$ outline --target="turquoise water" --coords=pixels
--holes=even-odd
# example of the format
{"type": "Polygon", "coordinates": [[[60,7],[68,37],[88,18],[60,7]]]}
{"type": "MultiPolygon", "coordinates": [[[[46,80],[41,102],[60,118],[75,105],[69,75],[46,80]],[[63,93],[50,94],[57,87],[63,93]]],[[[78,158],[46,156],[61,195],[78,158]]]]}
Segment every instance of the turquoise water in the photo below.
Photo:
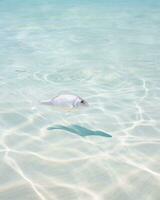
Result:
{"type": "Polygon", "coordinates": [[[160,120],[160,7],[159,0],[125,1],[94,1],[74,1],[30,0],[26,1],[16,0],[0,0],[0,132],[0,200],[126,200],[159,200],[160,196],[160,120]],[[62,91],[72,92],[85,98],[90,104],[89,108],[72,110],[61,110],[41,105],[40,101],[53,97],[62,91]]]}

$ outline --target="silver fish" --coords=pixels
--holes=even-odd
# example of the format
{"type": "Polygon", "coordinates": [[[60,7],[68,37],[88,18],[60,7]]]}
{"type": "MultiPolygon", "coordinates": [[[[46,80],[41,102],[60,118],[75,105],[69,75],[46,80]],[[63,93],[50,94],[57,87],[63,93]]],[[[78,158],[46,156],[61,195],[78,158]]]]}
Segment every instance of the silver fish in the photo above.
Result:
{"type": "Polygon", "coordinates": [[[88,102],[80,97],[76,95],[70,94],[61,94],[57,96],[51,99],[52,100],[42,101],[41,103],[46,105],[50,105],[64,107],[68,107],[72,108],[88,106],[88,102]]]}

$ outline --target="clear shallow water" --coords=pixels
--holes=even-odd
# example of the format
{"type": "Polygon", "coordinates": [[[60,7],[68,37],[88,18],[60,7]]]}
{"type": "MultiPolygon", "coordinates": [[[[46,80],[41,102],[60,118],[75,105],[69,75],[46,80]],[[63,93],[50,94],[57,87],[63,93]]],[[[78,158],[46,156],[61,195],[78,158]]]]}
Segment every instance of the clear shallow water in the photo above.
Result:
{"type": "Polygon", "coordinates": [[[159,190],[160,186],[160,120],[160,68],[160,42],[159,38],[160,26],[160,5],[158,1],[131,2],[127,1],[43,1],[17,1],[1,0],[0,5],[0,86],[1,90],[0,99],[0,177],[0,200],[35,200],[39,199],[46,200],[71,200],[80,199],[91,200],[106,199],[117,200],[158,200],[160,196],[159,190]],[[71,91],[87,99],[90,104],[88,109],[69,112],[57,110],[39,104],[39,101],[53,97],[61,91],[71,91]],[[104,137],[104,134],[109,134],[113,137],[104,137]]]}

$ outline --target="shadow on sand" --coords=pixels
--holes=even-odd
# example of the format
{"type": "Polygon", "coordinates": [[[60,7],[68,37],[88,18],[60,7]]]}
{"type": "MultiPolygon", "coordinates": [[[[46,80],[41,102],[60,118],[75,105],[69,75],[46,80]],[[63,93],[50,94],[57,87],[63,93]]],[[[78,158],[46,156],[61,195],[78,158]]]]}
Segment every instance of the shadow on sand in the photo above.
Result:
{"type": "Polygon", "coordinates": [[[86,128],[78,125],[64,126],[60,125],[56,125],[52,127],[49,127],[46,129],[51,130],[62,130],[72,133],[76,134],[83,137],[90,136],[97,136],[108,137],[112,137],[111,135],[105,132],[97,130],[96,131],[89,129],[86,128]]]}

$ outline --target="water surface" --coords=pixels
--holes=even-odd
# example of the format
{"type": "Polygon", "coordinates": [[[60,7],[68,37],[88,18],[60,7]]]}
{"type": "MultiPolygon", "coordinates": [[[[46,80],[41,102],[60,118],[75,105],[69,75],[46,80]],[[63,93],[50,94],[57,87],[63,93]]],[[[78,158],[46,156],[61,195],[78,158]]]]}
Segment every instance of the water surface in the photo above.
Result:
{"type": "Polygon", "coordinates": [[[0,0],[0,137],[0,200],[108,200],[159,200],[160,194],[159,190],[160,186],[160,108],[160,41],[159,37],[160,29],[160,4],[158,0],[127,1],[123,0],[117,1],[82,1],[55,1],[30,0],[26,1],[16,0],[0,0]],[[85,98],[90,104],[89,108],[67,112],[38,104],[42,100],[51,98],[61,91],[70,91],[85,98]]]}

